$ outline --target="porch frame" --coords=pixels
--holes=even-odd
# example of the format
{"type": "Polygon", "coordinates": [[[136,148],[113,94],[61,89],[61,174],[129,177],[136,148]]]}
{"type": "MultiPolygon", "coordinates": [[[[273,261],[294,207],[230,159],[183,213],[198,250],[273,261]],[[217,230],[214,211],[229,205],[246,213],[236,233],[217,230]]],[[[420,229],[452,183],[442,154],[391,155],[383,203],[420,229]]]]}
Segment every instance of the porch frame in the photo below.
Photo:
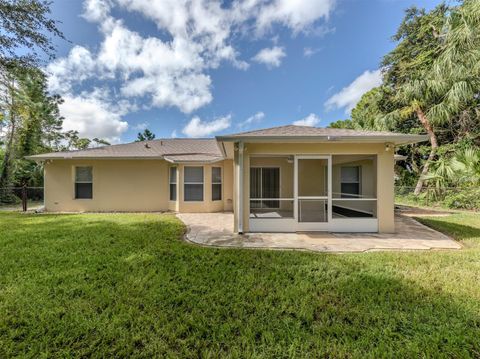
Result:
{"type": "MultiPolygon", "coordinates": [[[[293,156],[294,160],[294,166],[293,173],[294,177],[293,186],[294,195],[293,200],[293,218],[252,218],[248,216],[250,232],[290,232],[313,231],[346,232],[379,232],[379,224],[378,215],[374,218],[333,218],[332,207],[333,207],[332,184],[333,171],[332,156],[345,154],[269,154],[256,153],[250,157],[274,157],[293,156]],[[303,159],[327,159],[327,175],[327,196],[298,196],[298,161],[303,159]],[[327,200],[327,214],[328,218],[327,222],[299,222],[298,213],[299,199],[312,199],[327,200]]],[[[375,200],[378,214],[378,190],[375,198],[359,199],[361,200],[375,200]]],[[[240,202],[242,202],[246,199],[250,201],[250,197],[248,192],[248,197],[242,194],[240,202]]],[[[378,178],[379,174],[379,169],[377,164],[375,176],[378,178]]],[[[378,154],[372,153],[371,156],[378,156],[378,154]]],[[[248,163],[248,170],[252,167],[248,163]]],[[[243,156],[243,151],[238,153],[243,156]]],[[[243,174],[242,177],[242,184],[243,186],[243,174]]]]}

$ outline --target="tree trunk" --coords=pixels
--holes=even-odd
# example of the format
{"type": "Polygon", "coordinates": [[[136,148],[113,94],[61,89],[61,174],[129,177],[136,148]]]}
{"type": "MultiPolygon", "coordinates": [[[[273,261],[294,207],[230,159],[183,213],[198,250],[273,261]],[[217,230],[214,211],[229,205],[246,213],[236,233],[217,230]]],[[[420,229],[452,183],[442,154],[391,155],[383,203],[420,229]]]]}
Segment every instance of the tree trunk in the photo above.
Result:
{"type": "Polygon", "coordinates": [[[9,134],[8,141],[5,147],[4,159],[3,160],[2,167],[0,171],[0,185],[3,189],[1,193],[0,201],[9,203],[13,199],[13,194],[8,186],[10,186],[12,165],[11,160],[12,162],[14,147],[14,140],[16,128],[16,120],[14,112],[14,102],[13,85],[12,87],[8,87],[11,103],[8,110],[9,115],[10,129],[9,134]]]}
{"type": "Polygon", "coordinates": [[[428,119],[422,110],[423,109],[417,108],[416,113],[420,121],[430,138],[431,150],[427,160],[424,165],[422,171],[418,180],[414,191],[414,195],[419,195],[422,189],[424,181],[423,178],[428,172],[430,164],[434,159],[438,145],[437,139],[435,134],[433,128],[428,119]]]}

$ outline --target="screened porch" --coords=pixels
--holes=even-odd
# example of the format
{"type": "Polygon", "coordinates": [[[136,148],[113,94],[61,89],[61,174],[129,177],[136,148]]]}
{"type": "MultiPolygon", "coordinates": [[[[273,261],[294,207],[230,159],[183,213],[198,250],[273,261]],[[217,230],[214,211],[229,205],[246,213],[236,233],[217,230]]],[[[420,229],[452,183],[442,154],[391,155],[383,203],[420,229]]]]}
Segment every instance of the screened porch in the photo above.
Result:
{"type": "Polygon", "coordinates": [[[250,227],[252,231],[300,231],[304,230],[361,231],[376,231],[378,227],[377,219],[377,199],[376,194],[377,172],[376,155],[291,155],[275,156],[250,156],[250,176],[249,211],[250,227]]]}

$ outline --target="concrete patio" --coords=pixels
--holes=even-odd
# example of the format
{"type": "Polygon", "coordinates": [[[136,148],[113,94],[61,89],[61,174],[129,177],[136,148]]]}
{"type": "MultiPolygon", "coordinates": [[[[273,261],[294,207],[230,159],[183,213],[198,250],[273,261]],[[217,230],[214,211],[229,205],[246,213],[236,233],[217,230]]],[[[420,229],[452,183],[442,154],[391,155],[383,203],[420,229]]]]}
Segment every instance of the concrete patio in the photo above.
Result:
{"type": "Polygon", "coordinates": [[[240,235],[233,233],[233,213],[180,213],[176,216],[183,221],[188,227],[186,239],[194,243],[201,245],[220,247],[258,248],[283,249],[295,249],[328,252],[359,252],[389,250],[406,250],[461,249],[461,245],[450,237],[421,224],[412,218],[396,214],[395,221],[396,233],[390,234],[366,233],[336,233],[322,232],[300,233],[255,233],[240,235]]]}

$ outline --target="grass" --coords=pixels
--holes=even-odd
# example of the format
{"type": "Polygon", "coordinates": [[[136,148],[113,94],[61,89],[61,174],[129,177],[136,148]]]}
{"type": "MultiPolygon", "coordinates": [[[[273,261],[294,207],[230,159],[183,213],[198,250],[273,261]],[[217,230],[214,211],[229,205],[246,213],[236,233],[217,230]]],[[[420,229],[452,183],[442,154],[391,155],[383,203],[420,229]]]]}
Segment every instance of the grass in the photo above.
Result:
{"type": "Polygon", "coordinates": [[[449,233],[465,244],[462,251],[384,252],[342,255],[304,252],[205,248],[192,245],[180,240],[185,228],[171,215],[139,214],[35,215],[2,212],[0,219],[0,357],[173,357],[225,356],[234,357],[458,357],[480,357],[480,215],[462,213],[443,218],[421,219],[424,223],[449,233]]]}
{"type": "Polygon", "coordinates": [[[425,199],[416,197],[412,195],[395,195],[395,204],[400,205],[410,206],[429,209],[435,209],[453,211],[457,211],[460,209],[455,209],[449,208],[441,203],[443,201],[434,201],[432,200],[428,201],[425,199]]]}

